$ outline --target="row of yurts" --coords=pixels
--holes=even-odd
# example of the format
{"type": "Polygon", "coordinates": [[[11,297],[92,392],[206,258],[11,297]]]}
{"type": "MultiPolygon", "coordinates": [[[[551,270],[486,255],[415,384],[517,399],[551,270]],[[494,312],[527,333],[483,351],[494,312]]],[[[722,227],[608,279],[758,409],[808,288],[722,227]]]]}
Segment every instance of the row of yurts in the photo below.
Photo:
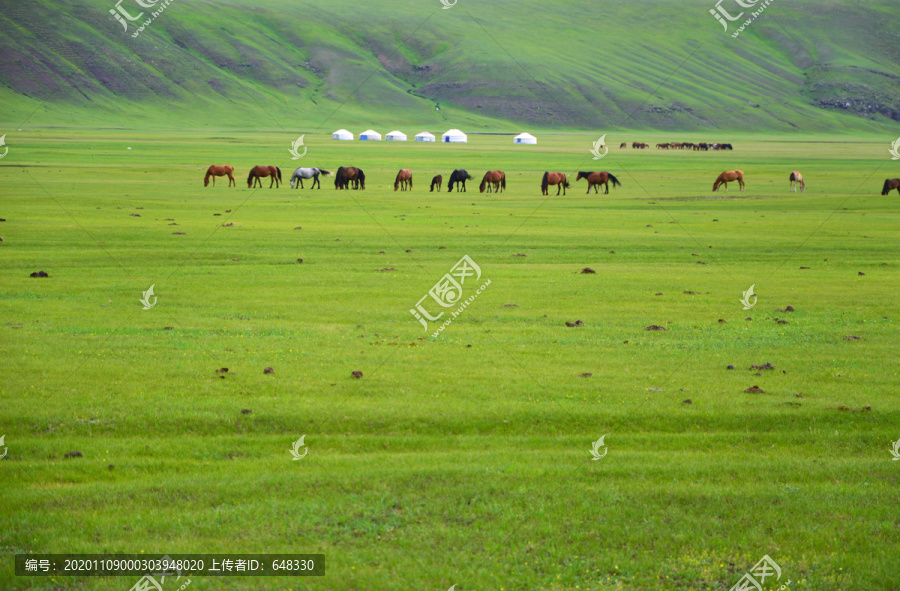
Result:
{"type": "MultiPolygon", "coordinates": [[[[467,143],[467,135],[457,129],[450,129],[441,136],[441,143],[467,143]]],[[[536,144],[538,140],[532,135],[527,133],[523,133],[514,137],[514,144],[536,144]]],[[[368,130],[361,133],[359,137],[360,141],[382,141],[382,135],[372,130],[368,130]]],[[[332,134],[332,139],[337,140],[354,140],[354,135],[350,132],[344,129],[340,129],[332,134]]],[[[392,131],[386,135],[387,141],[407,141],[407,135],[399,131],[392,131]]],[[[424,142],[435,142],[436,138],[433,134],[423,131],[415,136],[415,141],[424,142]]]]}

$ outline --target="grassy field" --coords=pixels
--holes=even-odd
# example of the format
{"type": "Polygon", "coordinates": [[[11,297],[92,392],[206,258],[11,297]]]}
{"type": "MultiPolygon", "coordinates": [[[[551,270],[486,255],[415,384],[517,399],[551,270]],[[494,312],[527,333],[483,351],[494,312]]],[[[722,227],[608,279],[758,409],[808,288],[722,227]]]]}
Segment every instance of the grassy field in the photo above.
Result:
{"type": "Polygon", "coordinates": [[[286,133],[178,132],[44,128],[19,133],[0,165],[0,237],[0,401],[7,456],[0,464],[0,589],[130,589],[136,579],[14,577],[13,554],[43,552],[324,552],[327,572],[322,579],[192,577],[189,589],[436,590],[729,589],[766,553],[778,563],[791,589],[862,591],[896,589],[900,463],[891,461],[890,444],[900,436],[896,388],[900,198],[879,196],[883,178],[900,176],[881,137],[802,137],[609,135],[610,153],[597,163],[588,151],[595,136],[538,134],[540,145],[513,147],[509,137],[470,136],[469,145],[337,143],[310,133],[303,166],[359,165],[368,175],[366,191],[336,192],[327,178],[321,191],[247,190],[246,173],[252,164],[279,164],[287,181],[293,168],[286,133]],[[467,253],[491,285],[436,339],[408,311],[467,253]],[[542,171],[611,170],[624,184],[607,195],[586,195],[584,181],[574,183],[566,196],[540,195],[542,171]],[[620,141],[688,141],[732,141],[734,153],[617,150],[620,141]],[[203,170],[214,161],[236,166],[238,188],[202,187],[203,170]],[[717,173],[737,167],[746,172],[747,192],[711,193],[717,173]],[[506,170],[509,189],[500,195],[478,193],[477,182],[488,169],[506,170]],[[462,167],[476,177],[465,194],[445,192],[449,171],[462,167]],[[401,166],[414,170],[414,192],[393,192],[392,179],[401,166]],[[788,192],[788,173],[801,169],[810,187],[804,194],[788,192]],[[288,450],[303,434],[309,455],[294,462],[288,450]],[[592,462],[591,444],[604,434],[608,454],[592,462]],[[145,311],[138,300],[152,284],[159,303],[145,311]],[[445,175],[444,193],[426,192],[432,174],[445,175]],[[759,299],[750,311],[738,301],[752,284],[759,299]]]}
{"type": "MultiPolygon", "coordinates": [[[[876,134],[896,126],[900,110],[900,45],[895,41],[900,19],[895,0],[777,0],[735,40],[709,13],[717,0],[557,1],[549,11],[544,0],[462,0],[451,10],[443,10],[440,1],[308,0],[298,4],[279,0],[174,0],[136,39],[110,16],[108,0],[35,0],[4,3],[0,22],[0,52],[9,57],[0,64],[0,120],[33,125],[109,125],[255,128],[302,125],[323,133],[345,127],[357,133],[373,126],[385,133],[399,125],[488,130],[536,129],[586,130],[603,129],[740,130],[747,132],[876,134]],[[339,120],[329,119],[339,109],[339,120]]],[[[135,15],[142,9],[134,0],[126,0],[123,7],[135,15]]],[[[730,0],[723,7],[738,15],[741,6],[730,0]]]]}

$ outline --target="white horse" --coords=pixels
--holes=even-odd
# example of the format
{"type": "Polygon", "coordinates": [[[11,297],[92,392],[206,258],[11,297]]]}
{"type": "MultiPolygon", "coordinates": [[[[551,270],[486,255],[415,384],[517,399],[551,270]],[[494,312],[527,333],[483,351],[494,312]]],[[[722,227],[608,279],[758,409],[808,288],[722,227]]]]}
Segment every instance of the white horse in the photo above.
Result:
{"type": "Polygon", "coordinates": [[[326,170],[317,168],[297,168],[294,172],[291,179],[291,188],[304,188],[303,183],[303,179],[314,179],[311,188],[315,188],[317,183],[320,189],[321,185],[319,179],[320,174],[326,176],[331,176],[332,173],[326,170]]]}

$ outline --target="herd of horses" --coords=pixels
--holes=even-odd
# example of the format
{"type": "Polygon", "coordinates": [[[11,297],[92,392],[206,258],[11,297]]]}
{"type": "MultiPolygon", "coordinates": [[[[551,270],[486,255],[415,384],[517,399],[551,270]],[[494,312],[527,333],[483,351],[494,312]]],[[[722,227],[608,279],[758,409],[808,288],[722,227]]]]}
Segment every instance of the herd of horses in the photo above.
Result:
{"type": "MultiPolygon", "coordinates": [[[[311,188],[321,188],[320,176],[335,176],[335,189],[346,189],[365,190],[365,172],[361,168],[340,166],[335,173],[319,168],[297,168],[292,175],[290,183],[291,188],[304,188],[303,180],[312,180],[311,188]]],[[[604,194],[608,194],[610,181],[614,188],[622,184],[613,174],[606,171],[588,172],[577,172],[576,181],[587,179],[587,193],[594,189],[595,194],[599,194],[599,187],[604,186],[604,194]]],[[[262,178],[270,177],[270,187],[279,187],[282,181],[281,169],[276,166],[260,166],[252,167],[247,178],[248,188],[262,187],[262,178]]],[[[550,186],[557,186],[557,195],[566,194],[566,189],[571,187],[564,172],[544,172],[541,182],[542,195],[549,195],[550,186]]],[[[503,171],[495,170],[486,172],[480,184],[480,192],[503,192],[506,188],[506,176],[503,171]]],[[[738,182],[740,192],[745,190],[744,173],[740,170],[723,171],[716,179],[713,185],[714,192],[724,185],[726,193],[730,182],[738,182]]],[[[208,168],[203,182],[206,187],[212,178],[214,187],[216,177],[228,176],[230,186],[236,183],[233,175],[235,167],[228,165],[213,165],[208,168]]],[[[466,181],[474,179],[465,169],[457,169],[450,174],[447,192],[452,192],[455,186],[458,192],[466,192],[466,181]]],[[[401,169],[397,174],[394,184],[394,190],[413,190],[413,177],[411,169],[401,169]]],[[[792,171],[789,176],[790,190],[804,192],[806,187],[802,174],[798,171],[792,171]]],[[[895,189],[900,195],[900,179],[885,179],[881,195],[887,195],[895,189]]],[[[437,175],[432,178],[430,191],[442,191],[443,175],[437,175]]]]}
{"type": "MultiPolygon", "coordinates": [[[[699,143],[685,142],[670,142],[666,143],[656,143],[656,149],[692,149],[696,151],[721,150],[733,150],[732,144],[728,143],[711,143],[703,142],[699,143]]],[[[645,149],[649,148],[648,143],[636,142],[632,142],[632,148],[637,149],[645,149]]],[[[627,143],[623,142],[620,146],[621,149],[627,148],[627,143]]]]}

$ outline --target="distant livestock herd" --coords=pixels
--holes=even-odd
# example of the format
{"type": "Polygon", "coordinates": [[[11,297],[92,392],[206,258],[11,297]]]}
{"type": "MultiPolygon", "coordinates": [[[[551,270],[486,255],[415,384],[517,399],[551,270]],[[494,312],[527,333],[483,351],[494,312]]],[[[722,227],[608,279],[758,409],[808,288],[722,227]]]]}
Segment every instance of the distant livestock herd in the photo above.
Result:
{"type": "MultiPolygon", "coordinates": [[[[668,143],[656,143],[656,149],[692,149],[696,151],[708,151],[709,149],[718,150],[733,150],[732,144],[728,143],[709,143],[703,142],[699,143],[683,142],[672,142],[668,143]]],[[[637,149],[645,149],[649,148],[648,143],[632,142],[632,148],[637,149]]],[[[627,143],[622,142],[619,148],[627,148],[627,143]]]]}
{"type": "MultiPolygon", "coordinates": [[[[366,175],[361,168],[340,166],[335,173],[319,168],[297,168],[292,175],[290,183],[291,188],[304,188],[303,180],[312,180],[311,187],[321,189],[320,176],[335,176],[335,189],[365,190],[366,175]]],[[[605,188],[604,194],[608,194],[610,181],[614,188],[622,183],[612,174],[606,171],[577,172],[576,182],[584,178],[588,183],[587,193],[594,189],[597,194],[601,185],[605,188]]],[[[258,184],[262,188],[262,178],[270,177],[270,187],[279,187],[282,181],[281,169],[276,166],[259,166],[251,169],[247,178],[248,189],[258,184]]],[[[549,186],[557,185],[557,195],[566,193],[566,189],[571,187],[564,173],[547,171],[541,177],[541,190],[543,195],[549,195],[549,186]]],[[[481,192],[503,192],[506,187],[506,174],[502,171],[488,171],[484,176],[479,187],[481,192]]],[[[716,191],[723,185],[727,193],[729,182],[738,182],[741,191],[745,190],[744,174],[742,170],[723,171],[716,179],[712,190],[716,191]]],[[[233,175],[235,167],[228,165],[213,165],[208,168],[204,181],[206,187],[212,178],[214,187],[216,177],[228,176],[229,186],[237,184],[233,175]]],[[[453,192],[454,185],[458,191],[466,192],[466,181],[474,179],[466,170],[458,169],[451,173],[448,184],[448,192],[453,192]]],[[[411,169],[401,169],[394,180],[394,190],[413,190],[413,177],[411,169]]],[[[789,176],[790,190],[804,192],[806,186],[800,171],[792,171],[789,176]]],[[[885,179],[881,194],[886,195],[896,189],[900,195],[900,179],[885,179]]],[[[432,178],[430,191],[442,191],[443,175],[437,175],[432,178]]],[[[712,149],[731,149],[722,147],[729,144],[713,144],[721,147],[712,149]]]]}

